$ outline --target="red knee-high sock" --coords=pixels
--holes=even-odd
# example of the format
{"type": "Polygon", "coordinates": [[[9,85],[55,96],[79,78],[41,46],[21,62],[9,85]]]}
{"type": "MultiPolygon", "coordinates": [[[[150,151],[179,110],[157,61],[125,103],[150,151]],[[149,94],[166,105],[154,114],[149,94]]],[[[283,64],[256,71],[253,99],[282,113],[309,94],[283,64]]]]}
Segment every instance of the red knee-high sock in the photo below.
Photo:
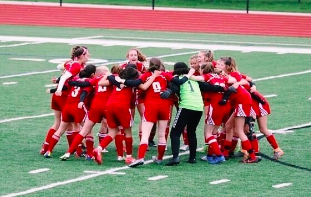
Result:
{"type": "Polygon", "coordinates": [[[87,155],[90,157],[94,156],[93,155],[94,144],[94,140],[93,136],[86,136],[86,143],[87,155]]]}
{"type": "Polygon", "coordinates": [[[50,143],[52,137],[56,131],[55,129],[51,128],[50,128],[47,133],[45,140],[45,142],[44,142],[42,147],[44,150],[46,152],[49,146],[49,142],[50,143]]]}
{"type": "Polygon", "coordinates": [[[117,136],[116,134],[115,141],[116,149],[118,157],[119,156],[123,156],[123,143],[124,135],[122,134],[118,134],[117,136]]]}
{"type": "Polygon", "coordinates": [[[68,144],[68,147],[70,147],[74,139],[73,134],[75,132],[71,131],[66,131],[66,136],[68,144]]]}
{"type": "Polygon", "coordinates": [[[229,153],[231,146],[232,142],[227,140],[225,140],[224,143],[224,148],[223,155],[227,157],[228,155],[229,157],[229,153]]]}
{"type": "MultiPolygon", "coordinates": [[[[76,148],[76,153],[78,156],[82,155],[83,152],[82,147],[82,143],[80,143],[76,148]]],[[[72,134],[71,138],[72,138],[71,144],[73,142],[75,138],[79,133],[79,131],[73,131],[72,134]]],[[[71,145],[70,143],[69,146],[71,145]]]]}
{"type": "Polygon", "coordinates": [[[185,145],[189,145],[187,133],[187,132],[186,128],[182,133],[183,139],[185,145]]]}
{"type": "Polygon", "coordinates": [[[103,150],[105,148],[112,142],[113,138],[111,136],[107,135],[101,142],[100,145],[102,148],[103,150]]]}
{"type": "Polygon", "coordinates": [[[252,147],[255,153],[259,153],[259,143],[257,138],[255,134],[252,136],[254,138],[251,140],[250,141],[252,147]]]}
{"type": "Polygon", "coordinates": [[[234,152],[235,149],[237,145],[238,141],[239,138],[237,136],[233,136],[232,140],[231,149],[230,147],[230,152],[234,152]]]}
{"type": "Polygon", "coordinates": [[[126,154],[128,155],[132,155],[133,147],[133,138],[131,137],[125,137],[126,154]]]}
{"type": "Polygon", "coordinates": [[[218,156],[221,156],[222,154],[221,152],[218,144],[217,141],[214,136],[210,136],[206,141],[207,141],[209,145],[209,149],[212,149],[212,152],[218,156]]]}
{"type": "Polygon", "coordinates": [[[98,133],[98,139],[99,145],[101,143],[102,139],[106,137],[108,135],[105,133],[98,133]]]}
{"type": "Polygon", "coordinates": [[[221,132],[218,136],[218,140],[217,138],[219,145],[221,146],[221,150],[223,153],[224,147],[224,142],[226,138],[226,133],[225,132],[221,132]]]}
{"type": "Polygon", "coordinates": [[[52,152],[55,146],[58,142],[60,138],[61,137],[54,134],[52,137],[47,151],[48,151],[52,152]]]}
{"type": "Polygon", "coordinates": [[[158,159],[159,160],[163,160],[163,157],[165,152],[166,144],[164,143],[160,143],[162,144],[158,144],[158,157],[157,155],[158,159]]]}
{"type": "Polygon", "coordinates": [[[269,142],[269,144],[274,148],[272,149],[276,149],[279,148],[278,144],[273,134],[270,135],[266,137],[268,142],[269,142]]]}
{"type": "Polygon", "coordinates": [[[138,155],[138,159],[143,159],[145,156],[147,150],[148,144],[140,144],[139,146],[138,155]]]}
{"type": "Polygon", "coordinates": [[[256,157],[253,149],[249,141],[250,140],[244,140],[246,141],[242,141],[242,149],[246,150],[249,154],[249,156],[251,159],[255,159],[256,157]]]}
{"type": "Polygon", "coordinates": [[[74,139],[69,148],[67,152],[68,153],[72,154],[81,143],[84,138],[82,135],[78,134],[74,139]]]}

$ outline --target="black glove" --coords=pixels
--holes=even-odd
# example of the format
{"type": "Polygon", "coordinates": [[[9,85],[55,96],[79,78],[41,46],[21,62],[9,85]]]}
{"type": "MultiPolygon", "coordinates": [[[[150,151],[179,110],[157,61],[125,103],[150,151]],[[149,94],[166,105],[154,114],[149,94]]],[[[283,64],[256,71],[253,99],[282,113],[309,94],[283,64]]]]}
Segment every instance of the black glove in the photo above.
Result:
{"type": "Polygon", "coordinates": [[[163,99],[168,99],[172,93],[172,90],[169,89],[165,90],[166,91],[160,93],[160,97],[163,99]]]}
{"type": "Polygon", "coordinates": [[[264,99],[265,98],[263,98],[258,94],[256,92],[252,92],[251,95],[251,97],[259,103],[261,103],[263,105],[266,103],[264,99]]]}
{"type": "Polygon", "coordinates": [[[220,105],[225,105],[228,101],[230,97],[230,96],[233,92],[237,92],[237,90],[232,86],[231,86],[225,91],[227,92],[224,92],[222,100],[221,100],[217,103],[220,105]]]}

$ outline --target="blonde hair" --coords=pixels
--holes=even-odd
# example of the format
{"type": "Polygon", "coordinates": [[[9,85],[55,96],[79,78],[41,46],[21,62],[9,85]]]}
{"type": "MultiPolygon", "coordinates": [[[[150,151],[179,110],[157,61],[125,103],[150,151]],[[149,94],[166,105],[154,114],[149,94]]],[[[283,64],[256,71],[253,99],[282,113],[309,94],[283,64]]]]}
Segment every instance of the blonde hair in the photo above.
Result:
{"type": "Polygon", "coordinates": [[[200,52],[204,54],[205,56],[206,58],[207,56],[207,62],[212,62],[214,59],[214,54],[212,50],[201,50],[200,52]]]}
{"type": "Polygon", "coordinates": [[[100,66],[97,67],[95,75],[98,76],[103,75],[110,72],[108,67],[106,66],[102,66],[104,65],[100,66]]]}

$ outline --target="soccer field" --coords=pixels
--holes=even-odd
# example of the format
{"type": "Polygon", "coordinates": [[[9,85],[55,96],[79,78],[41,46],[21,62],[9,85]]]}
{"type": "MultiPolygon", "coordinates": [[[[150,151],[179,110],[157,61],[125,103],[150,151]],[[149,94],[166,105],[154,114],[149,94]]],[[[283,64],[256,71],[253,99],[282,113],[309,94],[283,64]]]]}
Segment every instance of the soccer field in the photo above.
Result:
{"type": "MultiPolygon", "coordinates": [[[[82,28],[59,28],[0,25],[0,56],[1,60],[0,79],[0,152],[1,167],[0,172],[0,196],[139,196],[287,196],[309,196],[311,192],[310,183],[311,179],[310,154],[311,143],[309,139],[311,110],[310,76],[311,70],[311,39],[278,37],[222,35],[208,34],[135,31],[82,28]],[[51,77],[62,74],[56,68],[57,64],[69,58],[71,48],[75,45],[85,45],[90,49],[92,63],[110,66],[125,60],[125,54],[129,48],[138,47],[147,57],[160,57],[164,62],[167,69],[172,69],[173,62],[182,61],[188,63],[190,56],[205,48],[214,50],[216,59],[222,56],[231,56],[235,58],[240,71],[252,77],[256,83],[257,89],[267,97],[271,105],[272,113],[269,117],[268,127],[273,130],[278,141],[285,154],[279,161],[272,161],[273,152],[265,138],[261,138],[260,145],[263,161],[257,164],[240,164],[238,159],[232,159],[220,165],[210,165],[200,160],[195,166],[187,163],[187,151],[181,158],[181,165],[173,167],[159,166],[150,161],[151,157],[156,154],[156,147],[147,152],[146,165],[131,170],[122,162],[117,162],[114,143],[108,147],[109,152],[104,154],[104,164],[100,166],[93,162],[72,158],[64,163],[58,159],[67,150],[67,143],[64,138],[56,145],[52,159],[46,159],[38,154],[46,133],[53,122],[53,116],[50,107],[50,95],[45,93],[46,86],[51,85],[51,77]],[[39,169],[47,169],[40,173],[29,173],[39,169]],[[155,180],[149,179],[160,176],[155,180]]],[[[134,156],[136,156],[138,144],[138,116],[136,116],[134,128],[134,156]]],[[[197,131],[199,147],[203,147],[203,118],[197,131]]],[[[170,145],[165,155],[170,156],[170,145]]],[[[197,160],[205,153],[198,153],[197,160]]],[[[97,132],[98,126],[93,131],[97,132]]]]}

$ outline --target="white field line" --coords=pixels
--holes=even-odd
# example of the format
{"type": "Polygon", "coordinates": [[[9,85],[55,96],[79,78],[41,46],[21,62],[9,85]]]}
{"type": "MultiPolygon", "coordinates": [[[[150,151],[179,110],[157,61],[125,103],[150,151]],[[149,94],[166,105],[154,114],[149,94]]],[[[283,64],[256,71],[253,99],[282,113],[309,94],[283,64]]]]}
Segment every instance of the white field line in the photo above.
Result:
{"type": "Polygon", "coordinates": [[[40,62],[47,61],[45,59],[41,59],[29,58],[9,58],[10,60],[25,61],[33,61],[40,62]]]}
{"type": "Polygon", "coordinates": [[[262,78],[255,79],[252,81],[262,81],[272,79],[287,77],[292,76],[306,74],[311,73],[311,70],[308,70],[304,71],[293,73],[284,74],[273,76],[266,77],[262,78]]]}
{"type": "Polygon", "coordinates": [[[17,84],[17,82],[4,82],[1,84],[6,85],[10,85],[17,84]]]}
{"type": "Polygon", "coordinates": [[[0,41],[7,41],[32,42],[58,43],[63,44],[73,44],[98,45],[103,45],[110,44],[118,46],[131,46],[129,47],[136,46],[144,47],[167,48],[173,48],[194,49],[198,50],[205,49],[217,50],[236,51],[247,51],[273,53],[279,53],[302,54],[311,54],[311,48],[284,47],[266,46],[252,46],[234,45],[222,44],[224,45],[216,44],[193,43],[173,42],[169,42],[161,41],[163,42],[147,41],[143,41],[117,40],[95,39],[80,39],[60,38],[38,37],[9,36],[0,36],[0,41]]]}
{"type": "MultiPolygon", "coordinates": [[[[4,48],[13,47],[22,46],[34,44],[41,44],[45,42],[38,42],[32,41],[34,42],[28,42],[16,44],[6,45],[0,45],[0,48],[4,48]]],[[[11,40],[7,40],[5,41],[9,41],[11,40]]]]}
{"type": "MultiPolygon", "coordinates": [[[[12,197],[25,195],[33,193],[40,191],[49,189],[60,186],[69,184],[86,180],[98,177],[103,175],[110,174],[118,173],[118,171],[130,169],[131,168],[127,166],[123,166],[125,167],[113,168],[108,170],[95,172],[88,175],[79,177],[74,179],[71,179],[64,181],[53,183],[43,186],[30,189],[25,191],[14,193],[9,194],[1,196],[2,197],[12,197]]],[[[153,160],[149,160],[144,162],[144,165],[151,163],[153,163],[153,160]]],[[[185,151],[185,152],[178,154],[180,155],[184,155],[189,154],[189,151],[185,151]]],[[[163,157],[163,160],[166,159],[173,157],[171,156],[167,156],[163,157]]],[[[202,149],[202,148],[197,149],[197,151],[203,150],[202,149]]],[[[91,171],[86,171],[89,172],[91,171]]]]}
{"type": "Polygon", "coordinates": [[[54,114],[55,113],[51,113],[47,114],[37,115],[32,116],[28,116],[22,117],[12,118],[8,119],[0,120],[0,124],[3,123],[5,123],[13,121],[28,119],[40,118],[42,117],[53,116],[54,114]]]}
{"type": "Polygon", "coordinates": [[[264,95],[265,98],[270,98],[278,96],[275,94],[270,94],[272,95],[264,95]]]}
{"type": "MultiPolygon", "coordinates": [[[[142,40],[164,41],[173,41],[184,42],[186,41],[191,43],[195,42],[204,43],[202,42],[210,43],[214,43],[233,44],[245,44],[260,45],[264,45],[283,46],[290,46],[307,47],[311,47],[311,44],[298,44],[280,43],[276,43],[270,42],[272,43],[253,42],[247,42],[233,41],[225,40],[227,41],[215,40],[209,40],[203,39],[205,40],[195,39],[183,39],[165,38],[156,38],[140,37],[136,37],[118,36],[102,36],[103,38],[122,39],[142,40]]],[[[137,47],[140,48],[140,47],[141,46],[137,47]]],[[[146,47],[141,47],[144,48],[146,47]]]]}
{"type": "Polygon", "coordinates": [[[0,79],[10,78],[23,76],[27,76],[31,75],[40,74],[49,73],[58,71],[59,73],[59,70],[46,70],[48,71],[43,71],[33,72],[18,74],[13,75],[1,76],[0,75],[0,79]]]}
{"type": "Polygon", "coordinates": [[[82,40],[87,39],[101,38],[104,36],[99,35],[97,36],[92,36],[86,37],[72,38],[73,39],[81,40],[82,38],[82,40]]]}
{"type": "Polygon", "coordinates": [[[157,176],[156,176],[148,178],[148,180],[153,181],[154,181],[166,178],[169,176],[165,175],[159,175],[157,176]]]}
{"type": "Polygon", "coordinates": [[[272,187],[276,188],[280,188],[292,185],[292,183],[283,183],[281,184],[273,185],[272,187]]]}
{"type": "Polygon", "coordinates": [[[228,179],[223,179],[219,180],[210,182],[210,184],[219,184],[227,182],[228,182],[232,181],[228,179]]]}
{"type": "Polygon", "coordinates": [[[30,174],[35,174],[48,171],[51,169],[48,168],[44,168],[40,169],[29,171],[30,174]]]}
{"type": "Polygon", "coordinates": [[[310,100],[311,100],[311,96],[310,98],[307,99],[310,100]]]}

